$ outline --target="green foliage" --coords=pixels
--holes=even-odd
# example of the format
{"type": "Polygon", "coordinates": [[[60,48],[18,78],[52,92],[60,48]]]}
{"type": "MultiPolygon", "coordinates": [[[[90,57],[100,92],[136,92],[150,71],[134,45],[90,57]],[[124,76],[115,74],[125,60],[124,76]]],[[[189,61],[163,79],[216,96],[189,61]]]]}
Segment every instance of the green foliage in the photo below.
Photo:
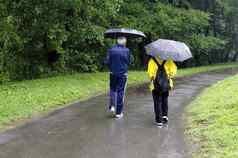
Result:
{"type": "Polygon", "coordinates": [[[227,50],[226,57],[228,61],[230,58],[234,61],[237,61],[238,55],[238,22],[237,18],[238,12],[238,2],[233,0],[228,0],[227,3],[227,5],[225,13],[226,17],[225,18],[226,24],[227,24],[225,28],[226,28],[225,35],[226,35],[225,37],[228,42],[226,47],[228,51],[227,50]]]}
{"type": "Polygon", "coordinates": [[[205,28],[209,25],[208,22],[209,18],[208,14],[203,13],[203,12],[193,10],[177,9],[171,6],[163,5],[159,3],[158,3],[156,7],[155,8],[155,14],[154,25],[158,24],[156,25],[158,26],[154,28],[155,30],[158,34],[159,35],[164,38],[169,38],[181,40],[193,34],[196,34],[204,32],[205,28]]]}
{"type": "Polygon", "coordinates": [[[0,31],[1,45],[1,76],[4,74],[9,74],[9,79],[13,80],[30,79],[42,76],[47,73],[51,73],[55,71],[62,72],[68,69],[74,69],[80,71],[88,72],[98,70],[98,58],[101,54],[102,50],[97,48],[103,47],[104,43],[103,32],[109,27],[111,18],[115,17],[116,13],[120,8],[120,4],[124,1],[120,0],[108,1],[110,0],[86,1],[72,0],[68,1],[58,0],[41,0],[37,1],[19,0],[21,1],[14,0],[0,4],[8,9],[5,19],[6,23],[1,24],[6,26],[0,31]]]}
{"type": "Polygon", "coordinates": [[[13,64],[18,62],[22,64],[24,64],[18,57],[18,56],[21,52],[23,48],[23,42],[19,36],[16,33],[13,22],[13,17],[11,16],[7,16],[2,19],[0,35],[0,73],[1,78],[0,82],[9,80],[10,78],[10,76],[15,76],[20,68],[13,64]]]}
{"type": "MultiPolygon", "coordinates": [[[[225,45],[224,41],[220,39],[213,36],[205,36],[206,32],[209,25],[210,16],[206,13],[201,11],[190,9],[180,9],[170,5],[166,5],[158,2],[150,4],[146,2],[141,2],[129,1],[122,6],[121,11],[122,16],[121,21],[125,21],[125,24],[122,23],[122,26],[137,28],[145,32],[151,40],[155,40],[159,38],[172,39],[176,40],[183,41],[190,45],[192,51],[195,57],[194,59],[189,61],[187,65],[201,65],[214,63],[223,61],[222,54],[221,57],[214,60],[213,57],[223,51],[225,45]],[[124,20],[123,17],[127,17],[124,20]]],[[[140,54],[138,51],[136,54],[140,54]]]]}
{"type": "Polygon", "coordinates": [[[237,126],[238,118],[237,120],[238,110],[238,99],[236,96],[238,88],[238,75],[235,76],[220,82],[212,87],[205,90],[191,105],[192,107],[188,109],[190,116],[188,119],[188,123],[187,134],[189,134],[194,143],[200,146],[194,153],[193,157],[198,158],[222,158],[226,157],[233,158],[237,158],[238,155],[237,150],[237,137],[238,133],[237,130],[237,126]]]}
{"type": "Polygon", "coordinates": [[[194,35],[189,38],[188,39],[187,44],[188,42],[190,46],[194,56],[192,60],[189,62],[191,62],[197,65],[205,65],[214,63],[218,62],[222,62],[223,58],[223,51],[225,47],[225,41],[221,40],[221,39],[210,36],[205,37],[204,35],[194,35]]]}
{"type": "Polygon", "coordinates": [[[230,5],[236,2],[233,0],[227,0],[226,3],[216,0],[209,1],[203,0],[197,0],[193,2],[186,0],[84,0],[40,0],[36,1],[22,0],[13,0],[11,1],[0,1],[0,81],[30,79],[42,77],[66,71],[94,72],[101,69],[101,63],[106,54],[108,48],[112,45],[112,41],[104,39],[103,34],[106,29],[111,28],[125,27],[138,29],[146,33],[148,39],[143,41],[137,40],[130,40],[128,46],[132,50],[135,60],[133,67],[137,68],[141,66],[145,57],[143,50],[143,46],[149,42],[161,38],[172,39],[186,42],[190,45],[196,58],[185,65],[199,65],[229,60],[232,55],[233,60],[238,56],[236,44],[237,40],[231,39],[238,39],[236,31],[237,22],[235,9],[230,5]],[[219,54],[219,59],[213,60],[214,54],[219,54]],[[226,17],[222,16],[224,7],[226,17]],[[224,53],[225,48],[229,50],[224,53]],[[195,10],[191,8],[201,9],[195,10]]]}

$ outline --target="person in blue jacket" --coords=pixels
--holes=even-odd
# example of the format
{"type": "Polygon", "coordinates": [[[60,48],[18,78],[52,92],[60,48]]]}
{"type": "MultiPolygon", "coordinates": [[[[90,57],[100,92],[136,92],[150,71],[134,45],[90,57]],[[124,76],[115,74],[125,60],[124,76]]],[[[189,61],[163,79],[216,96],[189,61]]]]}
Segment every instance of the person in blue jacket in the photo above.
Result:
{"type": "Polygon", "coordinates": [[[108,64],[110,72],[110,95],[109,108],[110,112],[115,113],[115,117],[118,118],[122,118],[123,116],[124,99],[127,82],[128,74],[128,67],[131,62],[131,58],[130,51],[126,46],[127,39],[124,37],[119,37],[117,40],[117,44],[112,47],[112,48],[108,50],[107,61],[106,63],[108,64]]]}

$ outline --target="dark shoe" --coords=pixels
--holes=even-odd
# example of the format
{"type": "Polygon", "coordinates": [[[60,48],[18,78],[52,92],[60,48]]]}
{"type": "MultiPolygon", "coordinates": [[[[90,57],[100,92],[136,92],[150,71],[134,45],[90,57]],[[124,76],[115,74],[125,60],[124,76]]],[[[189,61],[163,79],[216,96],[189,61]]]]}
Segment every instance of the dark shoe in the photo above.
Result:
{"type": "Polygon", "coordinates": [[[163,116],[163,123],[166,124],[168,123],[168,117],[167,116],[163,116]]]}

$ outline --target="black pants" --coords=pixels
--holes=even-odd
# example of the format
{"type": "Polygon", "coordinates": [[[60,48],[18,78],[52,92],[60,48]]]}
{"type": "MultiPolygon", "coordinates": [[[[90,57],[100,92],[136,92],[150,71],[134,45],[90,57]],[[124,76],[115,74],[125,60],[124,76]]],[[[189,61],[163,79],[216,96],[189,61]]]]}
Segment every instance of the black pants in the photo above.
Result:
{"type": "Polygon", "coordinates": [[[169,92],[159,92],[155,90],[152,93],[154,102],[154,106],[155,118],[156,122],[161,123],[162,123],[162,117],[164,116],[168,116],[168,100],[169,92]]]}

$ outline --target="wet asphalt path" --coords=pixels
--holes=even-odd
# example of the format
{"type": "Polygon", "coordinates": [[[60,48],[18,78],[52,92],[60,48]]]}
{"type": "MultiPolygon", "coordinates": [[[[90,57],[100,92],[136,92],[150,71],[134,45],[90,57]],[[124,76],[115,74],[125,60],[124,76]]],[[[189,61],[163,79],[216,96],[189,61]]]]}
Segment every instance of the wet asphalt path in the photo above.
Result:
{"type": "Polygon", "coordinates": [[[106,111],[107,96],[98,96],[87,101],[78,103],[52,113],[48,116],[31,122],[25,125],[0,134],[0,158],[190,158],[189,149],[186,145],[184,137],[184,124],[182,118],[184,107],[199,93],[201,89],[217,82],[237,72],[229,70],[222,72],[201,74],[190,77],[183,78],[179,78],[176,83],[176,88],[169,100],[169,117],[170,119],[169,126],[161,129],[157,128],[154,124],[154,119],[153,106],[151,94],[147,91],[147,87],[143,86],[130,89],[128,93],[125,111],[125,118],[118,120],[110,117],[106,111]]]}

